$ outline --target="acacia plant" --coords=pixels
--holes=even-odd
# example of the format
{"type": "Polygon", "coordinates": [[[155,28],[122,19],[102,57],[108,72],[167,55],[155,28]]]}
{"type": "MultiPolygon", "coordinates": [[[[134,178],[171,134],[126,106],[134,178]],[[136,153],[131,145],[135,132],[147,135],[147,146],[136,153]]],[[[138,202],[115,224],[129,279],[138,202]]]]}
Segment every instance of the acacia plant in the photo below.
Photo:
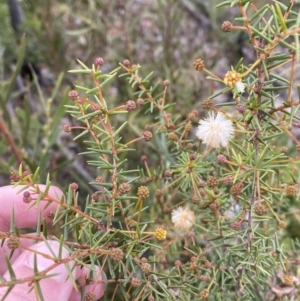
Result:
{"type": "MultiPolygon", "coordinates": [[[[195,71],[208,74],[207,81],[213,81],[211,97],[202,101],[200,110],[208,112],[206,118],[200,118],[199,110],[192,110],[184,117],[168,96],[170,82],[151,83],[151,74],[144,76],[142,66],[125,59],[116,69],[106,73],[102,71],[105,60],[99,57],[91,68],[79,61],[79,69],[70,72],[90,77],[90,86],[77,85],[69,93],[70,103],[66,106],[68,111],[77,121],[76,125],[64,125],[64,131],[68,133],[76,132],[75,140],[84,140],[86,150],[80,154],[88,158],[87,163],[97,169],[98,175],[91,184],[96,188],[93,194],[85,197],[76,192],[79,186],[72,182],[64,200],[55,199],[39,189],[35,181],[36,175],[25,174],[13,175],[14,183],[25,185],[24,190],[38,194],[42,197],[59,204],[52,222],[59,227],[57,239],[69,248],[70,258],[76,258],[76,265],[100,266],[103,273],[102,281],[107,286],[103,300],[260,300],[299,300],[299,240],[291,238],[289,230],[290,222],[299,216],[299,159],[296,153],[300,151],[299,135],[300,119],[298,112],[300,88],[294,81],[296,67],[299,57],[300,14],[293,10],[295,0],[286,5],[277,0],[257,8],[252,0],[230,0],[220,3],[218,7],[230,6],[239,10],[241,17],[226,21],[220,26],[225,35],[236,30],[246,32],[256,59],[249,65],[244,65],[242,57],[226,74],[218,75],[207,69],[203,58],[196,59],[193,64],[195,71]],[[113,82],[119,76],[132,89],[134,98],[121,105],[106,102],[105,95],[113,92],[113,82]],[[230,95],[231,102],[219,102],[224,94],[230,95]],[[137,136],[133,139],[126,139],[133,134],[137,136]]],[[[48,228],[44,227],[43,231],[46,238],[48,228]]]]}

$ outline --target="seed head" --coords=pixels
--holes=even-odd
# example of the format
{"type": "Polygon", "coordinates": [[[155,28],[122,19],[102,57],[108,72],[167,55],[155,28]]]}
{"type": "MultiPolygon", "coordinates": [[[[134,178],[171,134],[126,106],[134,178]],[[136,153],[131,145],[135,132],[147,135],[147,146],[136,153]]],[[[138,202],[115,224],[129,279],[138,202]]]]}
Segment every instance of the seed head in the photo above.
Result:
{"type": "Polygon", "coordinates": [[[125,67],[129,67],[130,65],[130,61],[128,59],[124,59],[126,60],[123,60],[123,64],[125,67]]]}
{"type": "Polygon", "coordinates": [[[151,141],[153,136],[151,132],[149,131],[145,131],[143,134],[143,139],[148,142],[151,141]]]}
{"type": "Polygon", "coordinates": [[[289,286],[292,286],[294,282],[293,276],[289,275],[285,275],[284,278],[284,283],[289,286]]]}
{"type": "Polygon", "coordinates": [[[296,196],[298,192],[298,190],[296,186],[297,185],[287,185],[285,193],[286,193],[286,196],[296,196]]]}
{"type": "Polygon", "coordinates": [[[151,272],[151,265],[149,263],[145,262],[141,264],[141,269],[143,273],[148,274],[151,272]]]}
{"type": "Polygon", "coordinates": [[[218,186],[218,180],[214,177],[209,177],[207,181],[207,183],[208,187],[213,188],[217,186],[218,186]]]}
{"type": "Polygon", "coordinates": [[[202,101],[201,105],[204,110],[210,110],[213,106],[212,100],[210,99],[206,99],[202,101]]]}
{"type": "Polygon", "coordinates": [[[178,141],[178,137],[176,133],[174,132],[169,132],[167,136],[169,140],[174,141],[178,141]]]}
{"type": "Polygon", "coordinates": [[[201,291],[200,295],[201,299],[206,299],[207,298],[209,294],[209,290],[207,289],[205,289],[201,291]]]}
{"type": "Polygon", "coordinates": [[[227,160],[226,158],[227,157],[221,154],[217,156],[217,161],[220,165],[226,163],[226,159],[227,160]]]}
{"type": "Polygon", "coordinates": [[[164,86],[167,87],[170,85],[170,81],[168,80],[164,80],[163,83],[164,86]]]}
{"type": "Polygon", "coordinates": [[[206,185],[206,184],[201,178],[198,183],[198,185],[200,188],[204,188],[206,185]]]}
{"type": "Polygon", "coordinates": [[[179,260],[176,260],[175,262],[175,266],[180,267],[182,264],[183,263],[179,260]]]}
{"type": "Polygon", "coordinates": [[[244,115],[244,114],[246,110],[247,109],[243,106],[239,106],[238,109],[237,109],[240,114],[244,115]]]}
{"type": "Polygon", "coordinates": [[[196,256],[192,256],[190,259],[191,262],[196,262],[197,261],[197,257],[196,256]]]}
{"type": "Polygon", "coordinates": [[[191,161],[195,160],[197,156],[195,153],[191,153],[189,157],[191,161]]]}
{"type": "Polygon", "coordinates": [[[196,116],[194,113],[195,112],[192,112],[187,115],[187,120],[191,121],[195,120],[196,116]]]}
{"type": "Polygon", "coordinates": [[[190,122],[186,123],[184,128],[185,132],[191,132],[193,128],[191,122],[189,121],[190,122]]]}
{"type": "Polygon", "coordinates": [[[63,127],[63,131],[67,133],[71,132],[71,126],[69,125],[64,125],[63,127]]]}
{"type": "Polygon", "coordinates": [[[165,125],[161,126],[160,131],[160,132],[164,132],[167,131],[167,128],[165,125]]]}
{"type": "Polygon", "coordinates": [[[25,191],[23,194],[23,202],[28,203],[30,203],[32,200],[31,195],[29,191],[25,191]]]}
{"type": "Polygon", "coordinates": [[[71,189],[75,191],[77,190],[79,186],[78,185],[78,184],[74,182],[70,184],[71,189]]]}
{"type": "Polygon", "coordinates": [[[286,228],[287,224],[288,223],[282,220],[280,220],[278,224],[280,228],[286,228]]]}
{"type": "Polygon", "coordinates": [[[165,178],[171,178],[172,176],[173,171],[170,169],[169,169],[165,171],[165,178]]]}
{"type": "Polygon", "coordinates": [[[161,189],[157,189],[155,192],[155,196],[158,198],[163,196],[163,191],[161,189]]]}
{"type": "Polygon", "coordinates": [[[240,182],[235,184],[231,187],[230,191],[233,196],[239,196],[241,193],[243,188],[243,184],[244,183],[240,182]]]}
{"type": "Polygon", "coordinates": [[[139,287],[141,283],[141,282],[140,278],[132,278],[131,281],[131,285],[134,287],[139,287]]]}
{"type": "Polygon", "coordinates": [[[137,106],[139,107],[143,105],[144,105],[145,100],[142,98],[138,98],[137,101],[137,106]]]}
{"type": "Polygon", "coordinates": [[[7,247],[12,250],[16,250],[15,249],[19,248],[20,245],[20,241],[19,237],[14,234],[11,234],[7,242],[7,247]]]}
{"type": "Polygon", "coordinates": [[[231,225],[230,227],[234,230],[237,231],[239,231],[241,227],[241,222],[239,221],[234,221],[231,225]]]}
{"type": "Polygon", "coordinates": [[[147,186],[140,186],[139,188],[138,186],[137,195],[139,199],[144,200],[149,197],[150,194],[149,189],[147,186]]]}
{"type": "Polygon", "coordinates": [[[259,203],[255,206],[254,210],[257,215],[263,215],[265,214],[267,210],[266,208],[263,204],[259,203]]]}
{"type": "Polygon", "coordinates": [[[227,72],[224,78],[224,82],[226,86],[231,87],[235,87],[237,83],[241,81],[241,74],[234,70],[227,72]]]}
{"type": "Polygon", "coordinates": [[[223,179],[223,183],[226,185],[231,185],[232,183],[232,178],[229,176],[225,176],[223,179]]]}
{"type": "Polygon", "coordinates": [[[122,183],[121,185],[120,183],[119,190],[120,194],[123,195],[127,194],[129,193],[131,188],[130,184],[126,183],[122,183]]]}
{"type": "Polygon", "coordinates": [[[112,248],[110,251],[110,256],[113,261],[120,261],[122,260],[124,255],[123,251],[119,248],[112,248]]]}
{"type": "Polygon", "coordinates": [[[78,99],[78,92],[74,90],[70,90],[72,91],[69,91],[68,96],[70,99],[74,101],[78,99]]]}
{"type": "Polygon", "coordinates": [[[208,278],[206,275],[200,275],[200,280],[204,282],[206,282],[208,278]]]}
{"type": "Polygon", "coordinates": [[[21,178],[22,177],[17,174],[13,173],[10,175],[10,179],[12,182],[16,182],[20,180],[21,178]]]}
{"type": "Polygon", "coordinates": [[[125,107],[128,112],[132,111],[136,109],[136,103],[132,100],[128,100],[125,105],[125,107]]]}
{"type": "Polygon", "coordinates": [[[228,32],[232,31],[233,25],[230,21],[224,21],[222,25],[222,31],[224,32],[228,32]]]}
{"type": "Polygon", "coordinates": [[[281,149],[281,153],[285,154],[286,153],[288,152],[288,148],[286,147],[282,147],[281,149]]]}
{"type": "Polygon", "coordinates": [[[164,228],[160,227],[158,227],[157,229],[156,227],[155,234],[156,235],[154,235],[156,239],[161,240],[165,240],[166,238],[167,232],[164,228]]]}
{"type": "Polygon", "coordinates": [[[95,64],[100,67],[103,66],[104,62],[104,59],[101,57],[97,57],[95,60],[95,64]]]}
{"type": "Polygon", "coordinates": [[[213,265],[212,264],[210,261],[206,260],[204,264],[204,267],[208,269],[212,268],[213,265]]]}
{"type": "Polygon", "coordinates": [[[97,201],[96,202],[99,200],[99,195],[97,193],[93,193],[91,197],[93,201],[97,201]]]}
{"type": "Polygon", "coordinates": [[[198,59],[196,60],[195,60],[193,64],[194,68],[196,71],[200,71],[204,69],[204,61],[202,59],[198,59]]]}
{"type": "Polygon", "coordinates": [[[209,209],[212,211],[216,211],[219,207],[220,206],[218,201],[215,201],[209,204],[209,209]]]}

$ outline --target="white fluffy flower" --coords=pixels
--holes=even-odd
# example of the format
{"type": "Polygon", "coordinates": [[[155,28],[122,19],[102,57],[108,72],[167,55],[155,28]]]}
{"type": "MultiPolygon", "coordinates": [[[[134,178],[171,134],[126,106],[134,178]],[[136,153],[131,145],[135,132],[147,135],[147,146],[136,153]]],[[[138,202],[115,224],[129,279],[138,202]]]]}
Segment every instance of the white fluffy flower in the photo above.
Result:
{"type": "Polygon", "coordinates": [[[172,221],[174,224],[175,229],[184,231],[188,231],[193,225],[195,222],[195,215],[193,211],[188,208],[178,207],[172,211],[172,221]]]}
{"type": "Polygon", "coordinates": [[[243,94],[245,90],[245,84],[242,82],[240,81],[236,83],[235,88],[236,92],[239,94],[243,94]]]}
{"type": "Polygon", "coordinates": [[[196,132],[196,136],[203,141],[203,143],[208,145],[209,147],[216,148],[223,147],[227,146],[234,133],[234,128],[232,122],[221,113],[219,111],[216,115],[212,113],[209,116],[209,117],[203,120],[200,120],[199,125],[196,132]]]}

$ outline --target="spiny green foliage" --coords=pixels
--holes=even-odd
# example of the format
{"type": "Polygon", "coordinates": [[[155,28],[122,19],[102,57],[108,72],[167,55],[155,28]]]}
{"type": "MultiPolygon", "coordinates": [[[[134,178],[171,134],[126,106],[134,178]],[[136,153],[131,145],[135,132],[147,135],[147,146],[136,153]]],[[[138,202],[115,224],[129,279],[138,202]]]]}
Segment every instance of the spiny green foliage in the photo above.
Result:
{"type": "MultiPolygon", "coordinates": [[[[224,1],[219,7],[230,5],[238,8],[241,14],[230,30],[243,30],[247,34],[256,58],[249,66],[241,60],[227,74],[217,75],[206,66],[199,68],[199,60],[195,67],[208,75],[215,85],[210,97],[212,101],[210,111],[222,113],[234,125],[235,135],[227,146],[216,150],[204,145],[195,135],[200,112],[193,110],[183,116],[174,103],[169,91],[172,87],[168,81],[158,84],[151,81],[151,74],[144,76],[142,67],[125,61],[117,68],[107,72],[98,64],[89,67],[79,60],[79,68],[70,72],[90,79],[89,84],[79,84],[69,94],[70,102],[64,107],[77,122],[64,128],[67,132],[77,131],[74,139],[83,141],[84,151],[80,154],[87,158],[87,163],[97,169],[97,177],[90,183],[95,191],[85,198],[70,185],[65,200],[52,200],[60,204],[54,219],[55,224],[63,223],[63,242],[68,245],[79,266],[91,263],[102,267],[107,287],[103,300],[149,300],[157,300],[273,300],[281,294],[286,298],[300,298],[297,290],[288,293],[282,288],[294,285],[286,280],[292,274],[294,282],[299,283],[297,265],[300,242],[290,239],[287,224],[290,216],[298,219],[299,149],[297,129],[299,125],[299,93],[293,80],[299,52],[300,17],[293,9],[293,0],[288,7],[278,2],[257,7],[250,1],[224,1]],[[132,100],[116,105],[105,100],[115,82],[122,79],[132,90],[132,100]],[[183,224],[192,221],[192,229],[183,229],[181,224],[172,224],[171,211],[175,217],[177,206],[184,206],[187,214],[180,217],[183,224]],[[220,103],[219,97],[228,92],[232,101],[220,103]],[[245,91],[241,92],[237,87],[236,76],[240,77],[238,83],[243,85],[245,91]],[[141,278],[138,286],[133,278],[141,278]]],[[[24,176],[20,170],[20,182],[33,190],[37,189],[34,176],[24,176]]],[[[47,192],[39,192],[41,196],[47,196],[47,192]]]]}

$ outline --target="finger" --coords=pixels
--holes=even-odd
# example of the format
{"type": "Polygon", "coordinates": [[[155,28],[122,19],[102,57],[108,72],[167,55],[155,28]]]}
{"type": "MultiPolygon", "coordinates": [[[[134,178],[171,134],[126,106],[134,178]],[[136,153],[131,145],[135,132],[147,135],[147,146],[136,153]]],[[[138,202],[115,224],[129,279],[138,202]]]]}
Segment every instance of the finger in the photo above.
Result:
{"type": "MultiPolygon", "coordinates": [[[[23,200],[23,193],[25,192],[17,193],[25,186],[21,185],[14,187],[10,185],[8,186],[0,187],[0,231],[9,231],[10,227],[11,215],[14,207],[14,216],[15,224],[17,228],[36,227],[40,213],[43,219],[48,223],[52,222],[51,221],[51,213],[55,213],[57,206],[57,204],[53,202],[49,204],[49,200],[44,199],[40,202],[38,206],[33,206],[30,208],[31,203],[25,203],[23,200]]],[[[54,186],[51,186],[48,193],[50,196],[59,200],[63,195],[62,191],[58,188],[54,186]]],[[[33,200],[32,201],[38,197],[38,194],[32,193],[34,192],[30,188],[25,191],[29,191],[33,200]]],[[[45,191],[46,187],[45,185],[38,185],[41,191],[45,191]]]]}
{"type": "MultiPolygon", "coordinates": [[[[62,263],[57,260],[55,262],[53,254],[58,258],[60,248],[58,241],[48,241],[49,248],[45,242],[41,242],[34,245],[30,248],[36,252],[25,251],[16,259],[12,266],[15,275],[18,280],[30,277],[34,280],[34,269],[37,268],[38,272],[41,272],[52,266],[56,263],[54,268],[47,272],[47,275],[54,275],[52,276],[38,281],[39,286],[40,286],[44,301],[64,300],[68,300],[72,290],[73,285],[65,265],[68,265],[68,270],[73,272],[71,276],[76,279],[78,275],[78,270],[73,268],[74,264],[73,260],[67,260],[66,263],[62,263]],[[46,254],[53,259],[46,258],[40,254],[46,254]]],[[[19,284],[16,284],[5,299],[5,301],[31,301],[40,300],[37,293],[38,289],[37,285],[35,281],[29,282],[27,281],[19,284]]],[[[69,253],[66,248],[62,248],[61,253],[60,261],[69,257],[69,253]]],[[[9,288],[5,287],[0,288],[0,300],[9,288]]],[[[11,280],[9,272],[5,272],[4,277],[7,281],[11,280]]]]}
{"type": "Polygon", "coordinates": [[[33,244],[35,243],[35,241],[31,239],[20,238],[20,247],[12,251],[7,244],[8,244],[8,239],[5,239],[5,241],[3,245],[1,246],[0,244],[0,274],[2,275],[7,271],[7,267],[6,263],[5,256],[8,257],[11,264],[20,256],[23,251],[23,250],[22,246],[29,247],[33,244]]]}
{"type": "MultiPolygon", "coordinates": [[[[92,271],[88,268],[86,266],[79,270],[79,278],[77,278],[78,282],[82,285],[84,286],[84,300],[88,299],[87,296],[91,297],[90,298],[89,300],[97,300],[101,298],[104,294],[104,282],[100,282],[104,279],[102,277],[102,273],[101,269],[97,266],[95,266],[95,271],[90,272],[92,271]],[[91,284],[86,284],[87,280],[88,279],[93,283],[91,284]]],[[[81,296],[82,294],[80,290],[75,291],[74,287],[68,300],[69,301],[80,301],[82,300],[81,296]]]]}

